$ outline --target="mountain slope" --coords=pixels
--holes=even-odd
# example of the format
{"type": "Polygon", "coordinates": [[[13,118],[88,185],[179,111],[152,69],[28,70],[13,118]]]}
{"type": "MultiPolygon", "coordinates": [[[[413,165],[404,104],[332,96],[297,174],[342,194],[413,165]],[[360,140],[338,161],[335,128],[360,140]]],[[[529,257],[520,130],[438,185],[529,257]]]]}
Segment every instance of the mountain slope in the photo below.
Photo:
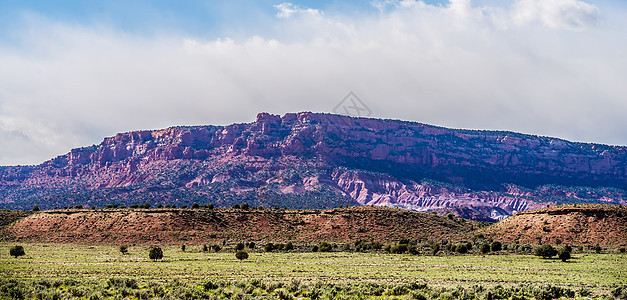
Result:
{"type": "Polygon", "coordinates": [[[288,114],[280,116],[261,113],[255,122],[225,126],[174,127],[162,130],[122,133],[104,140],[101,144],[78,149],[37,166],[0,168],[0,208],[29,208],[36,203],[45,208],[81,205],[128,204],[145,202],[187,204],[194,202],[228,206],[246,201],[252,205],[322,208],[336,207],[340,205],[374,205],[395,206],[420,211],[461,206],[477,218],[499,220],[513,213],[556,203],[583,202],[627,204],[627,147],[568,142],[564,140],[505,132],[456,130],[410,122],[361,118],[311,113],[288,114]]]}

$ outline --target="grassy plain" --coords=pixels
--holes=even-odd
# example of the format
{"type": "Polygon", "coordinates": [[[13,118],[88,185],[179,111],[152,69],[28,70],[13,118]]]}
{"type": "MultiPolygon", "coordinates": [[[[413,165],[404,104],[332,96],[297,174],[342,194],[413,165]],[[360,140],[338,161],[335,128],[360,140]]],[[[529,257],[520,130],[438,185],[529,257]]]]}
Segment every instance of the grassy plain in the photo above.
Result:
{"type": "Polygon", "coordinates": [[[332,252],[328,253],[266,253],[252,251],[248,260],[238,261],[233,252],[202,252],[200,246],[188,247],[184,253],[178,246],[163,247],[165,257],[160,261],[154,262],[148,259],[148,248],[144,246],[130,246],[128,254],[124,255],[120,253],[117,246],[95,246],[68,244],[24,244],[26,255],[17,259],[9,256],[10,243],[0,243],[0,278],[16,279],[21,282],[35,282],[39,280],[72,280],[104,283],[112,278],[132,278],[141,282],[156,282],[166,283],[175,279],[199,286],[208,281],[238,282],[256,279],[268,282],[282,282],[286,284],[295,280],[305,283],[356,283],[371,282],[382,284],[426,283],[431,287],[446,287],[457,286],[470,287],[478,285],[483,287],[549,284],[574,289],[586,289],[597,294],[609,291],[618,286],[627,284],[627,256],[623,254],[599,254],[585,253],[575,254],[570,262],[562,262],[556,259],[543,259],[528,255],[484,255],[419,256],[381,253],[332,252]]]}

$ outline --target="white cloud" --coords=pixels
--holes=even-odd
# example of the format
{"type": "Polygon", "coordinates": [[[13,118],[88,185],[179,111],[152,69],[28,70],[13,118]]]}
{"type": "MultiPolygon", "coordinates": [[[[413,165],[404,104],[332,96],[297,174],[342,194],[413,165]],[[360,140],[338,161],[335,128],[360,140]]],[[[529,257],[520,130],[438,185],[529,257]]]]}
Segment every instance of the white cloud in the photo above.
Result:
{"type": "Polygon", "coordinates": [[[513,20],[518,24],[523,25],[534,22],[539,22],[548,28],[555,29],[581,31],[596,26],[600,18],[600,13],[598,7],[579,0],[518,0],[515,5],[513,20]]]}
{"type": "MultiPolygon", "coordinates": [[[[446,126],[485,129],[504,129],[602,143],[627,144],[626,129],[627,89],[623,82],[627,74],[625,9],[620,7],[603,16],[603,22],[591,23],[581,31],[562,31],[582,28],[534,25],[534,21],[522,21],[511,18],[522,9],[517,5],[499,7],[455,1],[447,5],[429,5],[420,1],[404,0],[386,3],[378,13],[356,17],[348,13],[310,13],[308,9],[287,4],[278,10],[288,14],[277,16],[275,23],[255,25],[267,28],[264,35],[208,40],[193,36],[161,35],[150,37],[132,35],[105,27],[80,27],[43,20],[31,20],[21,32],[21,46],[0,45],[0,164],[38,163],[76,147],[99,143],[103,137],[122,131],[161,128],[173,125],[222,124],[251,121],[258,112],[286,113],[304,110],[330,112],[349,91],[354,91],[378,117],[413,120],[446,126]]],[[[614,7],[598,7],[602,13],[614,7]]]]}
{"type": "Polygon", "coordinates": [[[317,9],[307,8],[303,8],[297,5],[290,3],[286,2],[273,6],[279,11],[275,14],[279,18],[289,18],[295,15],[299,15],[300,14],[304,15],[308,15],[316,17],[322,16],[323,12],[317,9]]]}

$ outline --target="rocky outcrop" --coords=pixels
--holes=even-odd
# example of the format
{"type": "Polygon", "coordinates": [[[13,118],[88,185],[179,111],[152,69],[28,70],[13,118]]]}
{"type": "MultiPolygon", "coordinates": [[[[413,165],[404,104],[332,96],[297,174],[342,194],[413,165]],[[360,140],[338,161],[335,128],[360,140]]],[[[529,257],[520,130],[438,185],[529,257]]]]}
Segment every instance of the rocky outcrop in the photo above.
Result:
{"type": "Polygon", "coordinates": [[[510,132],[455,130],[413,122],[360,118],[305,112],[280,116],[266,113],[260,113],[254,123],[220,126],[198,126],[176,127],[161,130],[121,133],[105,139],[98,145],[73,150],[66,154],[34,167],[6,167],[0,171],[0,206],[26,208],[36,201],[45,207],[83,204],[101,204],[105,200],[125,202],[132,198],[152,202],[178,202],[209,201],[228,204],[235,195],[265,205],[281,204],[298,208],[306,197],[310,204],[317,197],[325,199],[315,203],[321,208],[333,203],[394,206],[423,211],[451,207],[476,207],[475,211],[488,211],[480,207],[496,207],[509,214],[561,201],[587,201],[625,204],[627,184],[627,147],[567,142],[560,139],[527,135],[510,132]]]}

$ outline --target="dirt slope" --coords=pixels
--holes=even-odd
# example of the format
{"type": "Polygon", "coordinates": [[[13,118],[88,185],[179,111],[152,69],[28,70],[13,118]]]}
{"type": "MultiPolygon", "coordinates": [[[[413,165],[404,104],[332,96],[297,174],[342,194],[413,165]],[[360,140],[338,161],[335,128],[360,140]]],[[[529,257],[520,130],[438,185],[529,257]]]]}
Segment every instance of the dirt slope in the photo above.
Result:
{"type": "Polygon", "coordinates": [[[603,246],[627,246],[627,207],[611,205],[590,205],[576,204],[578,205],[558,206],[549,208],[518,213],[497,223],[478,231],[495,239],[507,241],[517,241],[528,244],[545,244],[594,245],[599,244],[603,246]]]}
{"type": "Polygon", "coordinates": [[[184,242],[192,244],[204,244],[221,242],[258,241],[303,241],[307,242],[328,241],[348,242],[357,240],[385,242],[396,241],[401,238],[420,239],[436,239],[445,238],[453,240],[463,239],[469,236],[473,228],[473,223],[462,219],[451,219],[430,214],[412,212],[400,209],[361,207],[327,210],[287,210],[283,211],[263,210],[244,211],[240,210],[190,210],[184,209],[118,210],[98,210],[48,211],[36,213],[7,226],[3,235],[7,238],[32,241],[84,243],[173,244],[184,242]]]}

